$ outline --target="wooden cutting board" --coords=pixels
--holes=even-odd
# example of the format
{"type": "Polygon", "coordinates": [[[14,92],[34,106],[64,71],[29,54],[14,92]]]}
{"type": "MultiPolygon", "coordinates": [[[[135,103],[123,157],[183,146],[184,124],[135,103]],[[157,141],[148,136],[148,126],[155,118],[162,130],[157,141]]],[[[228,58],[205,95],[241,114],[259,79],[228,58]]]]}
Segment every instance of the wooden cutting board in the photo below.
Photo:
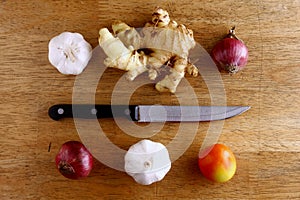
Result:
{"type": "MultiPolygon", "coordinates": [[[[196,199],[300,199],[300,122],[299,101],[300,67],[300,1],[253,1],[228,0],[204,1],[169,1],[139,1],[135,0],[123,1],[29,1],[8,1],[0,1],[0,81],[1,107],[0,124],[1,148],[0,173],[1,199],[196,199]],[[52,121],[46,113],[50,106],[57,103],[72,103],[73,88],[78,77],[61,75],[48,62],[48,43],[51,38],[65,31],[80,32],[92,46],[96,49],[99,28],[110,27],[113,20],[120,19],[135,27],[140,27],[151,18],[151,14],[156,5],[168,9],[172,18],[193,30],[196,41],[208,52],[227,32],[230,27],[235,25],[238,36],[244,40],[249,49],[249,62],[244,70],[233,76],[223,73],[218,74],[223,85],[219,93],[210,89],[203,76],[197,78],[186,76],[186,81],[181,83],[175,95],[167,93],[160,94],[154,88],[152,83],[143,84],[134,91],[119,91],[117,101],[125,101],[130,97],[130,103],[139,104],[169,104],[174,105],[195,100],[185,89],[189,85],[193,88],[198,102],[203,105],[209,105],[215,102],[211,98],[212,91],[218,98],[225,98],[227,105],[246,105],[251,106],[250,110],[241,115],[222,122],[218,142],[228,145],[237,157],[237,172],[231,181],[223,184],[212,183],[203,178],[198,169],[197,162],[198,152],[208,132],[215,131],[216,124],[212,122],[199,123],[194,136],[190,142],[190,135],[195,129],[185,125],[183,131],[187,136],[178,141],[189,145],[172,164],[172,168],[163,181],[147,186],[138,185],[126,173],[114,169],[95,159],[95,167],[88,178],[78,181],[66,180],[55,168],[54,157],[63,143],[70,140],[81,140],[73,120],[52,121]]],[[[82,87],[96,86],[95,90],[87,89],[82,93],[96,99],[96,103],[110,104],[116,83],[123,78],[124,72],[113,69],[106,69],[99,82],[88,83],[82,87]]],[[[99,124],[106,136],[116,147],[127,150],[129,146],[142,139],[143,134],[130,135],[111,119],[99,120],[99,124]]],[[[175,141],[181,124],[168,123],[158,130],[153,130],[153,135],[147,135],[150,139],[167,145],[175,141]]]]}

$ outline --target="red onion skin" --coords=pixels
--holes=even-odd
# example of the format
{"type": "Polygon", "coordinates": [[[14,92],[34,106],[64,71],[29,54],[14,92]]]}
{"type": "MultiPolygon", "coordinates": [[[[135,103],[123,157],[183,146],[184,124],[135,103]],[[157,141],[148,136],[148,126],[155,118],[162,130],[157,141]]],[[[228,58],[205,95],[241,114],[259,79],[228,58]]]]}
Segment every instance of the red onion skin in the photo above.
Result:
{"type": "Polygon", "coordinates": [[[88,176],[93,167],[93,157],[83,144],[77,141],[69,141],[65,143],[64,143],[56,156],[55,160],[56,162],[56,166],[60,173],[67,178],[72,179],[78,179],[83,178],[88,176]]]}
{"type": "Polygon", "coordinates": [[[248,50],[246,46],[241,40],[234,38],[229,37],[222,40],[216,44],[212,51],[212,57],[215,62],[217,65],[219,67],[230,73],[235,73],[244,68],[247,63],[248,57],[248,50]]]}

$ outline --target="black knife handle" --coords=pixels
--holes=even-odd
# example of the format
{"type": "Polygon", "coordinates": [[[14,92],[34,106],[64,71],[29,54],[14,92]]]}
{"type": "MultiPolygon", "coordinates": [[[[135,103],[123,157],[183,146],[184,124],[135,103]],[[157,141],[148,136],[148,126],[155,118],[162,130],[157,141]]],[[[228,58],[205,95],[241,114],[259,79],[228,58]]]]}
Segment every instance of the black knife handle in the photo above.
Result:
{"type": "Polygon", "coordinates": [[[137,121],[138,119],[138,112],[137,110],[138,106],[134,105],[102,105],[82,104],[58,104],[50,107],[48,111],[48,115],[54,120],[58,120],[64,118],[77,118],[88,119],[103,118],[124,117],[129,119],[133,121],[137,121]]]}

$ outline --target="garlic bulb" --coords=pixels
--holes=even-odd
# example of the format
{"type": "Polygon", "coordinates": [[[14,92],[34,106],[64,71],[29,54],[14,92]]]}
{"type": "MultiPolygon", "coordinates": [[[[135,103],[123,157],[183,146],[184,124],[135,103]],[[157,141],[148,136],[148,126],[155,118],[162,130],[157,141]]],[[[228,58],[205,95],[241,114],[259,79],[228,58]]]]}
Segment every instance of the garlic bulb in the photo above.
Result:
{"type": "Polygon", "coordinates": [[[88,63],[92,55],[92,48],[90,44],[84,40],[83,36],[78,33],[64,32],[59,35],[52,38],[50,41],[48,46],[49,50],[48,58],[50,62],[59,72],[63,74],[67,74],[78,75],[84,70],[88,63]]]}
{"type": "Polygon", "coordinates": [[[155,182],[162,180],[171,168],[171,162],[168,151],[164,145],[160,143],[151,141],[145,139],[131,146],[125,156],[125,170],[128,175],[132,176],[137,183],[144,185],[149,185],[155,182]]]}

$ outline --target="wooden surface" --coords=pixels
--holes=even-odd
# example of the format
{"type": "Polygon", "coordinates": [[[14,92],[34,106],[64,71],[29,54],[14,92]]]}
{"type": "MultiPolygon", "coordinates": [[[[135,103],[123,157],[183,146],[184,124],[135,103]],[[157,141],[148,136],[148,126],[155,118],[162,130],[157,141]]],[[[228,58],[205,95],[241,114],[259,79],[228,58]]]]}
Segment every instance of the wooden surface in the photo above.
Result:
{"type": "MultiPolygon", "coordinates": [[[[1,107],[0,124],[0,199],[175,199],[179,198],[188,199],[300,199],[300,102],[299,98],[300,70],[300,1],[296,0],[243,1],[239,0],[193,1],[184,0],[176,1],[140,1],[136,0],[98,1],[15,1],[5,0],[0,2],[0,103],[1,107]],[[163,181],[147,186],[138,185],[125,173],[111,168],[96,160],[95,167],[88,178],[78,181],[67,180],[59,174],[55,167],[54,158],[61,145],[68,140],[80,140],[73,120],[52,121],[47,114],[48,107],[57,103],[72,103],[72,93],[76,77],[61,75],[48,62],[48,41],[63,31],[80,32],[95,49],[97,45],[98,29],[109,26],[114,19],[121,19],[136,27],[142,26],[149,18],[154,7],[159,6],[169,9],[172,18],[186,25],[193,30],[196,41],[209,52],[217,41],[221,39],[231,26],[236,25],[238,36],[244,40],[249,49],[249,63],[243,71],[233,76],[221,73],[228,105],[248,105],[253,107],[242,115],[224,121],[219,142],[230,146],[237,158],[237,172],[231,181],[223,184],[212,183],[204,179],[199,172],[197,165],[197,154],[211,123],[200,123],[195,138],[184,154],[172,164],[172,168],[163,181]]],[[[161,104],[179,104],[176,95],[160,94],[155,91],[152,84],[147,84],[136,90],[130,99],[130,103],[161,104]]],[[[106,69],[97,87],[95,99],[97,103],[110,103],[114,85],[124,73],[113,69],[106,69]]],[[[117,146],[125,150],[142,138],[126,135],[113,120],[101,120],[100,124],[109,139],[117,146]]],[[[210,97],[208,89],[202,77],[194,78],[186,76],[196,94],[199,104],[210,105],[210,97]]],[[[178,124],[167,123],[161,131],[149,139],[167,144],[172,141],[179,128],[178,124]]],[[[179,85],[179,96],[188,97],[184,90],[183,85],[179,85]]],[[[129,95],[126,90],[123,95],[129,95]]]]}

